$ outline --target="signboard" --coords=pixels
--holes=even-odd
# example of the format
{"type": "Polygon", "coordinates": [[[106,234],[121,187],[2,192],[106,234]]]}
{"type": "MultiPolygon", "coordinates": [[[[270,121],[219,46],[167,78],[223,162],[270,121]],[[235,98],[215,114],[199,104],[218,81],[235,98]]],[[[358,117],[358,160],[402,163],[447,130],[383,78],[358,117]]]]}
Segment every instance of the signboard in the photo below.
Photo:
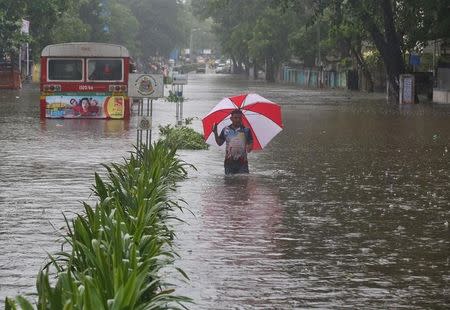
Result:
{"type": "Polygon", "coordinates": [[[28,34],[29,34],[30,24],[30,22],[28,20],[22,19],[21,33],[28,34]]]}
{"type": "Polygon", "coordinates": [[[409,63],[414,66],[416,66],[420,65],[421,61],[420,56],[415,54],[411,54],[409,58],[409,63]]]}
{"type": "Polygon", "coordinates": [[[186,85],[188,81],[188,75],[184,74],[174,74],[172,84],[175,85],[186,85]]]}
{"type": "Polygon", "coordinates": [[[400,75],[400,94],[399,98],[400,104],[414,104],[415,102],[415,93],[414,88],[415,86],[414,75],[406,74],[402,74],[404,75],[400,75]]]}
{"type": "Polygon", "coordinates": [[[130,73],[129,76],[128,89],[128,93],[129,97],[140,98],[146,98],[155,99],[163,97],[164,95],[163,75],[151,74],[146,74],[130,73]]]}
{"type": "Polygon", "coordinates": [[[45,96],[46,114],[46,118],[101,118],[122,119],[124,116],[124,108],[125,106],[124,97],[120,96],[54,96],[45,96]]]}
{"type": "Polygon", "coordinates": [[[150,130],[152,126],[152,120],[150,116],[139,116],[137,124],[138,126],[138,130],[150,130]]]}

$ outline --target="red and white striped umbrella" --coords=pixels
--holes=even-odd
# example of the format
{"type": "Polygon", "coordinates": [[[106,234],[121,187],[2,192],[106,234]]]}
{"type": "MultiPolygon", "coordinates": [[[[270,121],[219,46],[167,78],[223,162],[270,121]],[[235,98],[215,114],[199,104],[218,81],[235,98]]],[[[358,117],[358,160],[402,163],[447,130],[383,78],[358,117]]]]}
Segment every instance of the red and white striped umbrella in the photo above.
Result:
{"type": "Polygon", "coordinates": [[[253,149],[258,150],[264,147],[282,130],[283,126],[281,116],[281,109],[279,105],[257,94],[246,94],[222,99],[202,120],[205,140],[209,144],[216,144],[212,128],[215,122],[218,124],[218,129],[219,135],[223,128],[231,124],[230,113],[236,109],[240,109],[243,113],[242,121],[244,126],[250,128],[254,139],[253,149]]]}

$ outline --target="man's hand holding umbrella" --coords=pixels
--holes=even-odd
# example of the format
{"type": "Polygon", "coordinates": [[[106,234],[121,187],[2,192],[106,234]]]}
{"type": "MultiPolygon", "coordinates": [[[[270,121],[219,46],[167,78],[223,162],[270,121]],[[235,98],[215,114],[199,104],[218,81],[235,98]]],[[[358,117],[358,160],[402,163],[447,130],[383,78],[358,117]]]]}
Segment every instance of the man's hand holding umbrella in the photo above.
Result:
{"type": "Polygon", "coordinates": [[[224,143],[224,140],[222,139],[221,138],[218,134],[218,130],[217,123],[214,123],[212,128],[212,132],[213,131],[216,143],[220,146],[224,143]]]}

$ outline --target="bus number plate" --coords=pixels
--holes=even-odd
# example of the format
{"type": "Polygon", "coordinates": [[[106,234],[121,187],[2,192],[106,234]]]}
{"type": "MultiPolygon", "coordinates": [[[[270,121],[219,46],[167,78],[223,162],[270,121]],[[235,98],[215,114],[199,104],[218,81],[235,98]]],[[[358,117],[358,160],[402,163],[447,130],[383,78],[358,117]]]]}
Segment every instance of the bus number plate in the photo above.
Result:
{"type": "Polygon", "coordinates": [[[91,85],[79,85],[79,90],[82,91],[93,91],[94,89],[95,88],[91,85]]]}

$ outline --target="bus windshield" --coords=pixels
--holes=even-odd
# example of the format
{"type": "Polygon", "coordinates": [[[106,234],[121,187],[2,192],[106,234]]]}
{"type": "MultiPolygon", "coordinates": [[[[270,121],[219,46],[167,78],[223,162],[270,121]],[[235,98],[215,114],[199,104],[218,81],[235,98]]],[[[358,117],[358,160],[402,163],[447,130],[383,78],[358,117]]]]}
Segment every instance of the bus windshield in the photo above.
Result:
{"type": "Polygon", "coordinates": [[[54,81],[82,81],[82,73],[83,72],[82,65],[82,59],[49,59],[48,64],[48,79],[54,81]]]}
{"type": "Polygon", "coordinates": [[[88,59],[87,64],[88,80],[93,81],[123,81],[123,65],[121,59],[88,59]]]}

